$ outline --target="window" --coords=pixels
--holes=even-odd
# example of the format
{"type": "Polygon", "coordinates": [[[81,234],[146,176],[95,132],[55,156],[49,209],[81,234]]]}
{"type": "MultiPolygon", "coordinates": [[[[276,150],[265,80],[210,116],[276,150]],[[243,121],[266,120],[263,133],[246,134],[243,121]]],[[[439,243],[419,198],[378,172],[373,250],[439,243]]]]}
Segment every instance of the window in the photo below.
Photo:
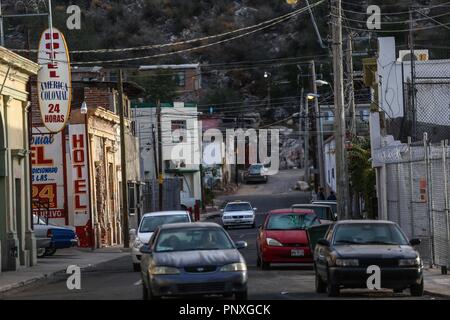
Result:
{"type": "Polygon", "coordinates": [[[136,213],[136,209],[135,192],[135,186],[133,183],[129,183],[128,186],[128,196],[129,200],[128,204],[129,210],[129,214],[131,215],[136,213]]]}
{"type": "Polygon", "coordinates": [[[185,120],[174,120],[172,121],[171,122],[172,142],[177,143],[181,142],[186,139],[184,139],[183,132],[176,132],[174,131],[180,130],[185,131],[187,127],[186,122],[185,120]]]}
{"type": "Polygon", "coordinates": [[[177,86],[181,87],[185,87],[186,83],[186,76],[185,71],[179,71],[181,72],[177,72],[177,74],[175,78],[175,83],[176,81],[177,86]]]}

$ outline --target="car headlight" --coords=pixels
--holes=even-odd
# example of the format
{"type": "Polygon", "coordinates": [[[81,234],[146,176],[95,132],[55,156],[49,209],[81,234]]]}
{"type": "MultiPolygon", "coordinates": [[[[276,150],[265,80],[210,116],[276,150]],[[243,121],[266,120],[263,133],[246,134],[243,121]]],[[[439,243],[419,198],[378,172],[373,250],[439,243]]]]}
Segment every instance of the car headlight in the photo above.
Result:
{"type": "Polygon", "coordinates": [[[135,249],[136,248],[140,248],[143,244],[143,242],[138,238],[136,238],[133,245],[135,249]]]}
{"type": "Polygon", "coordinates": [[[247,267],[245,263],[232,263],[234,264],[230,264],[223,266],[220,270],[220,271],[225,272],[230,272],[243,271],[247,271],[247,267]]]}
{"type": "Polygon", "coordinates": [[[413,259],[400,259],[399,262],[399,266],[419,266],[421,261],[420,262],[420,257],[417,257],[413,259]]]}
{"type": "Polygon", "coordinates": [[[271,238],[267,238],[266,241],[267,245],[272,246],[282,246],[282,244],[277,240],[271,238]]]}
{"type": "Polygon", "coordinates": [[[170,275],[179,274],[180,272],[177,268],[164,266],[153,266],[151,267],[150,268],[150,274],[155,275],[170,275]]]}
{"type": "Polygon", "coordinates": [[[336,259],[336,266],[343,267],[352,267],[359,266],[359,260],[357,259],[336,259]]]}
{"type": "Polygon", "coordinates": [[[222,218],[226,220],[229,219],[233,218],[230,216],[223,216],[222,218]]]}

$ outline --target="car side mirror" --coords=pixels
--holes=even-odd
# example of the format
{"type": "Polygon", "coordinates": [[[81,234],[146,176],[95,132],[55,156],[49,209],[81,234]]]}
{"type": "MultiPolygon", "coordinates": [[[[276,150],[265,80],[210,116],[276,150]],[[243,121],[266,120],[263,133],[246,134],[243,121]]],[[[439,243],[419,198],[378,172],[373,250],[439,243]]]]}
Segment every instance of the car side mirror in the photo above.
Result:
{"type": "Polygon", "coordinates": [[[412,246],[416,246],[421,244],[421,240],[417,238],[412,239],[410,241],[410,245],[412,246]]]}
{"type": "Polygon", "coordinates": [[[330,246],[330,242],[327,240],[323,238],[321,240],[320,238],[317,242],[317,244],[328,247],[330,246]]]}
{"type": "Polygon", "coordinates": [[[235,242],[235,245],[237,249],[243,249],[247,247],[248,245],[246,241],[239,241],[235,242]]]}
{"type": "Polygon", "coordinates": [[[256,212],[257,210],[257,208],[252,208],[254,209],[252,210],[256,212]]]}
{"type": "Polygon", "coordinates": [[[151,254],[152,252],[151,248],[148,244],[144,244],[143,247],[142,245],[139,251],[144,254],[151,254]]]}
{"type": "Polygon", "coordinates": [[[334,220],[337,221],[338,220],[338,216],[337,213],[334,213],[334,220]]]}

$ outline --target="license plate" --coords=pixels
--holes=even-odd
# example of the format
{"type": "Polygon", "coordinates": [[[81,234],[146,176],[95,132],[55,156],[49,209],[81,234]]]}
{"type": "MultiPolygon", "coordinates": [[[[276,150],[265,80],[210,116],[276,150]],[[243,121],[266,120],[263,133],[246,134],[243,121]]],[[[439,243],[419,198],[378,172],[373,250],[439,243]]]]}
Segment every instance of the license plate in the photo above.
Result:
{"type": "Polygon", "coordinates": [[[304,250],[297,250],[293,249],[295,250],[291,250],[291,256],[296,257],[303,257],[304,255],[304,250]]]}

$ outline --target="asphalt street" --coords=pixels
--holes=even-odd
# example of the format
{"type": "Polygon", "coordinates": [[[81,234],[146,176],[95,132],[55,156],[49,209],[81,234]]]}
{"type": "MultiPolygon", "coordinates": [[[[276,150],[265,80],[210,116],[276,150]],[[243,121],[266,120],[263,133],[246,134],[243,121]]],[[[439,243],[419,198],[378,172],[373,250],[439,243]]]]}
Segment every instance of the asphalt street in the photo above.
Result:
{"type": "MultiPolygon", "coordinates": [[[[140,274],[132,271],[131,257],[124,257],[102,265],[81,272],[81,290],[68,290],[66,286],[67,275],[62,273],[51,279],[26,287],[9,292],[0,298],[5,299],[52,299],[89,300],[118,299],[136,300],[142,298],[140,274]]],[[[284,299],[291,300],[328,299],[327,294],[316,294],[314,288],[314,274],[312,266],[273,266],[271,270],[263,271],[256,267],[256,228],[235,228],[227,230],[235,241],[241,240],[248,242],[248,247],[242,251],[249,268],[249,280],[248,287],[249,299],[284,299]]],[[[242,187],[236,195],[220,198],[225,201],[236,200],[250,201],[254,207],[258,208],[256,225],[262,224],[264,213],[272,209],[287,207],[294,203],[300,203],[309,201],[309,194],[291,190],[298,176],[298,171],[292,170],[279,173],[276,177],[272,177],[267,185],[247,185],[242,187]]],[[[375,292],[367,290],[342,290],[340,299],[399,299],[406,300],[413,299],[407,291],[400,294],[395,294],[389,290],[375,292]]],[[[421,300],[441,299],[437,297],[422,296],[421,300]]],[[[211,220],[218,221],[218,217],[211,220]]]]}

